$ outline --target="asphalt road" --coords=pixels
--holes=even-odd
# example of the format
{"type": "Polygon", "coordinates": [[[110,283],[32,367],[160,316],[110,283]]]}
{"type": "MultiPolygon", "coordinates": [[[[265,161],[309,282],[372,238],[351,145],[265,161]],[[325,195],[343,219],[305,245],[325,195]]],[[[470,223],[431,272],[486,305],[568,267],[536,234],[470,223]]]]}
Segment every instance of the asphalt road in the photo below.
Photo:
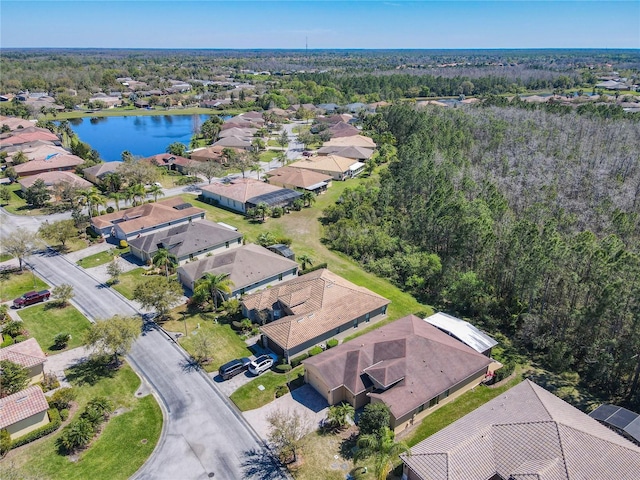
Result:
{"type": "MultiPolygon", "coordinates": [[[[142,334],[133,346],[128,358],[133,367],[150,385],[163,406],[165,417],[163,433],[156,449],[146,464],[134,475],[135,479],[195,480],[212,478],[221,479],[271,479],[288,478],[279,468],[262,442],[237,410],[217,389],[214,383],[190,363],[183,350],[151,322],[147,322],[142,334]]],[[[53,286],[63,283],[71,284],[74,288],[75,296],[72,302],[91,319],[108,318],[116,314],[132,315],[139,313],[132,304],[101,284],[82,269],[68,261],[62,256],[49,251],[31,256],[28,261],[38,274],[53,286]]]]}

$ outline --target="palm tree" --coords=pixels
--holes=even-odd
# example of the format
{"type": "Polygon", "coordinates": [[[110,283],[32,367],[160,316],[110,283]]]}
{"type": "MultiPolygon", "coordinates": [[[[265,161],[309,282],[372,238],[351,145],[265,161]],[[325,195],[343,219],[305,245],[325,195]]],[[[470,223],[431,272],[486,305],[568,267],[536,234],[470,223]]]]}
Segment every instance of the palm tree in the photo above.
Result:
{"type": "Polygon", "coordinates": [[[119,191],[122,187],[123,183],[123,178],[121,174],[117,172],[112,172],[104,175],[102,182],[107,191],[111,192],[115,192],[119,191]]]}
{"type": "Polygon", "coordinates": [[[142,204],[147,193],[144,186],[140,183],[136,183],[138,184],[131,185],[127,190],[131,195],[134,201],[134,207],[137,203],[136,198],[140,197],[140,204],[142,204]]]}
{"type": "Polygon", "coordinates": [[[159,248],[154,256],[152,260],[153,264],[159,267],[163,267],[165,269],[166,277],[168,278],[169,271],[170,267],[178,264],[178,258],[174,254],[170,253],[167,249],[163,248],[159,248]]]}
{"type": "Polygon", "coordinates": [[[287,151],[281,151],[276,154],[275,159],[281,163],[282,167],[283,167],[287,164],[288,160],[288,158],[286,152],[287,151]]]}
{"type": "Polygon", "coordinates": [[[104,199],[94,187],[84,190],[79,190],[78,194],[82,202],[87,206],[88,210],[89,218],[92,218],[92,210],[94,206],[105,205],[104,199]]]}
{"type": "Polygon", "coordinates": [[[303,254],[299,256],[298,255],[298,260],[301,264],[302,269],[303,271],[307,269],[307,265],[309,266],[313,266],[313,260],[309,255],[303,254]]]}
{"type": "Polygon", "coordinates": [[[221,298],[224,302],[224,294],[230,294],[232,291],[233,281],[229,278],[229,274],[225,273],[215,274],[211,273],[207,273],[197,281],[195,286],[194,293],[206,293],[206,296],[214,302],[215,309],[217,310],[218,306],[218,298],[221,298]]]}
{"type": "Polygon", "coordinates": [[[269,208],[268,204],[264,202],[260,202],[255,208],[257,214],[261,216],[261,222],[264,223],[265,219],[268,214],[270,209],[269,208]]]}
{"type": "Polygon", "coordinates": [[[254,163],[254,164],[250,166],[250,171],[256,173],[257,173],[257,179],[260,180],[260,174],[265,170],[261,167],[263,166],[258,162],[259,163],[254,163]]]}
{"type": "Polygon", "coordinates": [[[343,402],[340,405],[336,405],[329,407],[327,418],[331,425],[335,428],[341,430],[347,426],[349,422],[349,418],[353,418],[355,414],[354,407],[348,403],[343,402]]]}
{"type": "Polygon", "coordinates": [[[373,434],[362,435],[358,438],[357,445],[357,449],[354,455],[354,463],[356,464],[363,459],[373,456],[375,457],[374,466],[374,471],[376,480],[385,480],[393,468],[393,461],[402,453],[410,454],[409,446],[401,442],[395,442],[393,433],[388,427],[384,427],[380,436],[373,434]]]}
{"type": "Polygon", "coordinates": [[[157,201],[158,196],[164,196],[165,194],[162,187],[161,186],[156,184],[152,184],[146,189],[146,193],[149,194],[153,195],[154,199],[154,202],[158,202],[157,201]]]}
{"type": "Polygon", "coordinates": [[[109,194],[109,198],[113,199],[115,203],[116,208],[118,211],[120,210],[119,201],[124,199],[125,197],[123,193],[118,192],[114,192],[109,194]]]}
{"type": "Polygon", "coordinates": [[[310,207],[316,200],[316,195],[313,191],[305,190],[302,195],[302,198],[305,203],[305,207],[306,206],[310,207]]]}

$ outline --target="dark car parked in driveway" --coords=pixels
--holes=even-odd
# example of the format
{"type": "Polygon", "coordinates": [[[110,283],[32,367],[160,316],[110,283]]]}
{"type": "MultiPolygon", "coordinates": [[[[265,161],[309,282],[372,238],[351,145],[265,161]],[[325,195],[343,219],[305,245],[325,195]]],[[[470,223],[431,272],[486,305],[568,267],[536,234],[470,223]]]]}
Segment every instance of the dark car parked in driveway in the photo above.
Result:
{"type": "Polygon", "coordinates": [[[18,298],[13,301],[13,308],[20,308],[44,301],[48,300],[50,297],[50,290],[43,290],[41,291],[31,291],[26,293],[21,297],[18,298]]]}
{"type": "Polygon", "coordinates": [[[247,369],[250,363],[250,359],[245,357],[245,358],[236,359],[229,362],[223,365],[219,369],[219,374],[223,380],[227,380],[241,373],[247,369]]]}

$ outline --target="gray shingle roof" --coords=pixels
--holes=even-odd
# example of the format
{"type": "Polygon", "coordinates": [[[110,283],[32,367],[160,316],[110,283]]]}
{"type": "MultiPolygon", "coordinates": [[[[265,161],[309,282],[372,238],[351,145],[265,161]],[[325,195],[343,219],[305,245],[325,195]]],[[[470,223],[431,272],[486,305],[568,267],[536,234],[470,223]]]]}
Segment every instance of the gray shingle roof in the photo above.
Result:
{"type": "Polygon", "coordinates": [[[640,449],[625,439],[531,381],[527,380],[518,385],[413,447],[410,456],[401,456],[406,465],[421,479],[438,480],[485,480],[498,473],[502,478],[548,480],[594,480],[598,479],[637,480],[640,463],[640,449]]]}

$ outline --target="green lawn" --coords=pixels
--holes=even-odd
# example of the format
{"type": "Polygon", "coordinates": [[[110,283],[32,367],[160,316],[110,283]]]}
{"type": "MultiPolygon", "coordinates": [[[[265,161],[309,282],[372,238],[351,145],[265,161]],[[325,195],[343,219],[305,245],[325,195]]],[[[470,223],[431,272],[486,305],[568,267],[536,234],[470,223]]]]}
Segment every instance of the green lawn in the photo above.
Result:
{"type": "MultiPolygon", "coordinates": [[[[221,365],[236,358],[248,357],[252,355],[246,344],[234,330],[228,325],[219,324],[214,322],[212,318],[208,318],[210,314],[193,314],[186,316],[187,337],[182,337],[179,342],[184,349],[192,356],[195,354],[193,346],[193,340],[196,335],[207,335],[211,338],[213,346],[211,360],[203,366],[207,372],[216,372],[221,365]]],[[[181,319],[164,322],[162,326],[168,331],[185,333],[185,322],[181,319]]]]}
{"type": "Polygon", "coordinates": [[[259,156],[259,161],[262,162],[269,162],[273,160],[277,155],[280,152],[273,150],[266,150],[268,151],[261,152],[259,156]]]}
{"type": "Polygon", "coordinates": [[[126,249],[117,249],[113,248],[109,250],[101,252],[85,257],[81,259],[76,262],[80,267],[85,268],[90,268],[102,265],[111,262],[115,256],[123,255],[129,252],[128,246],[126,249]]]}
{"type": "Polygon", "coordinates": [[[26,271],[0,275],[0,300],[3,302],[14,299],[29,291],[46,289],[49,286],[29,271],[25,270],[26,271]]]}
{"type": "Polygon", "coordinates": [[[59,353],[60,351],[54,349],[53,344],[54,337],[59,333],[64,332],[71,334],[71,339],[65,350],[77,347],[82,345],[85,333],[90,327],[90,322],[74,307],[70,305],[63,308],[57,308],[53,302],[43,303],[20,310],[19,315],[30,335],[37,340],[43,350],[51,354],[59,353]]]}
{"type": "Polygon", "coordinates": [[[143,267],[140,267],[124,273],[119,276],[119,283],[113,286],[114,289],[130,300],[134,299],[133,298],[133,291],[135,288],[141,281],[144,277],[143,273],[146,271],[143,267]]]}
{"type": "Polygon", "coordinates": [[[78,394],[79,412],[90,399],[97,396],[107,396],[116,407],[122,409],[122,413],[111,418],[106,424],[101,434],[93,441],[88,449],[80,453],[76,461],[70,461],[68,457],[57,454],[55,443],[60,434],[61,430],[43,440],[28,445],[10,453],[5,461],[11,462],[20,474],[17,478],[49,478],[59,480],[74,479],[111,480],[128,478],[137,471],[151,454],[160,436],[162,425],[162,411],[151,394],[139,399],[133,395],[141,381],[128,365],[124,365],[118,371],[90,369],[85,364],[67,371],[67,376],[78,394]]]}
{"type": "Polygon", "coordinates": [[[524,379],[519,375],[498,388],[490,388],[486,386],[479,386],[471,391],[467,392],[448,404],[443,406],[425,418],[420,425],[405,438],[400,439],[411,447],[457,420],[518,384],[524,379]]]}
{"type": "Polygon", "coordinates": [[[6,253],[0,253],[0,262],[4,262],[11,259],[11,258],[15,258],[11,255],[6,253]]]}
{"type": "Polygon", "coordinates": [[[11,196],[9,203],[3,206],[8,213],[19,215],[38,215],[47,213],[42,209],[30,209],[27,204],[21,193],[21,187],[19,183],[14,183],[7,186],[10,192],[11,196]]]}
{"type": "Polygon", "coordinates": [[[255,409],[263,406],[274,400],[275,396],[275,389],[281,385],[286,385],[288,381],[292,381],[304,375],[304,367],[300,365],[287,374],[274,373],[272,370],[265,373],[246,384],[241,387],[232,394],[230,398],[241,411],[245,411],[255,409]],[[261,384],[264,388],[262,391],[258,388],[261,384]]]}

